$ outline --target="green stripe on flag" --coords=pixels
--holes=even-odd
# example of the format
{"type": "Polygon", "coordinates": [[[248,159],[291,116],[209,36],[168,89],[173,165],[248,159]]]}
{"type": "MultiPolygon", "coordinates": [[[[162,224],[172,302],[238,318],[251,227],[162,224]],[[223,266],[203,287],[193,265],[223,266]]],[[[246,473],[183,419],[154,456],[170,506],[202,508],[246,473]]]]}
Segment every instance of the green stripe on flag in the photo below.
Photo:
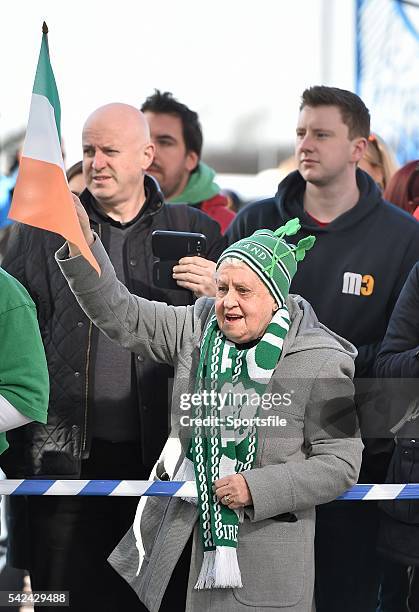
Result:
{"type": "Polygon", "coordinates": [[[47,38],[47,34],[43,34],[42,41],[33,89],[33,93],[46,97],[54,109],[55,119],[58,135],[61,143],[61,132],[60,128],[61,116],[61,111],[59,97],[54,75],[50,61],[47,38]]]}

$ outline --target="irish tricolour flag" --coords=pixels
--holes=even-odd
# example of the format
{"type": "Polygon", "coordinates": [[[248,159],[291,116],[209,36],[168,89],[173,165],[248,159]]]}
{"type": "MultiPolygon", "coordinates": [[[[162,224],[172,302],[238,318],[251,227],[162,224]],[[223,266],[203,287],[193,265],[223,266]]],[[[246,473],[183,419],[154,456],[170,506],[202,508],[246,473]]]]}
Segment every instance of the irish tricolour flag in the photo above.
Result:
{"type": "Polygon", "coordinates": [[[82,233],[66,178],[60,143],[60,119],[61,113],[58,93],[50,61],[47,36],[48,30],[44,22],[42,41],[33,90],[25,141],[16,184],[9,214],[10,218],[26,224],[58,233],[71,242],[77,245],[83,255],[100,274],[100,269],[87,244],[82,233]]]}

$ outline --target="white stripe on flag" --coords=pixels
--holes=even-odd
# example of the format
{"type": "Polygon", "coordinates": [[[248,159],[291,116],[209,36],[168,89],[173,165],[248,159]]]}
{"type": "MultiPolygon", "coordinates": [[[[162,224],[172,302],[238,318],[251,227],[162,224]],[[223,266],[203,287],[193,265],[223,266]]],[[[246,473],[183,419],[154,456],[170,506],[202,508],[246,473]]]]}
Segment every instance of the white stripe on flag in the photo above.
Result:
{"type": "Polygon", "coordinates": [[[23,151],[23,156],[54,164],[62,168],[63,172],[65,172],[59,139],[55,121],[54,108],[46,97],[38,94],[33,93],[32,96],[27,131],[23,151]]]}

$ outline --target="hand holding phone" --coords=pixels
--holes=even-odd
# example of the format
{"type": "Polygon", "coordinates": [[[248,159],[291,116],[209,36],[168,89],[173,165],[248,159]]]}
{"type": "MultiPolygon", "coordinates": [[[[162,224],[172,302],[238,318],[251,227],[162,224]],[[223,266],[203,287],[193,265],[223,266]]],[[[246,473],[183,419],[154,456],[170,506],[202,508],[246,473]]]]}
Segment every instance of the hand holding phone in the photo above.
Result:
{"type": "Polygon", "coordinates": [[[179,263],[173,267],[174,278],[179,286],[192,291],[196,297],[206,296],[209,297],[215,297],[216,293],[215,273],[216,267],[216,263],[203,257],[185,257],[180,259],[179,263]]]}

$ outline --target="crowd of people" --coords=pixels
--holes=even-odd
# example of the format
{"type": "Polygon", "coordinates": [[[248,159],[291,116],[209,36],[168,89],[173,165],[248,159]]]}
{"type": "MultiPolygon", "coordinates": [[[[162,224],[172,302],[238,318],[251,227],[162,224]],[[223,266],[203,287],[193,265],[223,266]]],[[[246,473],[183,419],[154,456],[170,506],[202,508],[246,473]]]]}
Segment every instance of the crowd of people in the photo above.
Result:
{"type": "MultiPolygon", "coordinates": [[[[196,480],[198,498],[35,496],[10,498],[8,507],[8,561],[14,567],[28,570],[33,591],[70,591],[70,610],[231,611],[274,609],[296,612],[395,612],[419,610],[417,502],[348,501],[336,499],[355,483],[411,482],[416,468],[415,393],[395,402],[387,386],[390,379],[416,379],[419,375],[419,331],[414,319],[419,299],[419,161],[414,160],[399,169],[389,148],[379,136],[370,132],[370,113],[361,99],[350,91],[316,85],[303,91],[296,129],[295,169],[286,176],[273,197],[239,207],[215,182],[215,172],[201,160],[203,137],[198,115],[170,94],[156,90],[139,108],[117,102],[100,107],[87,117],[82,131],[82,161],[68,169],[67,178],[84,236],[101,268],[100,278],[75,246],[52,232],[5,221],[1,272],[0,441],[0,464],[8,478],[71,479],[196,480]],[[206,236],[206,256],[185,256],[172,268],[177,290],[153,285],[153,230],[195,231],[206,236]]],[[[8,209],[14,182],[0,199],[0,212],[8,209]]]]}

